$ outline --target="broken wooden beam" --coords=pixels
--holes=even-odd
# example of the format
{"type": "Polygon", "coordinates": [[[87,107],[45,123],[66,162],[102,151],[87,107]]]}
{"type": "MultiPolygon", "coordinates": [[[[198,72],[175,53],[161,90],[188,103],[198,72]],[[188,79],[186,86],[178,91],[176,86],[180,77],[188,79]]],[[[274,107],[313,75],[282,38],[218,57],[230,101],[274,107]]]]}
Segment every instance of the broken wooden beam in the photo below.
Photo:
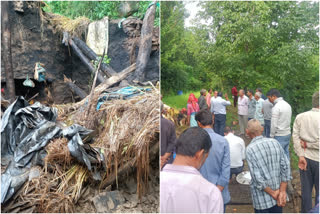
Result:
{"type": "Polygon", "coordinates": [[[1,10],[2,16],[1,14],[2,19],[1,20],[2,42],[3,58],[2,58],[4,66],[5,73],[6,79],[6,96],[11,103],[15,100],[15,89],[14,74],[12,62],[11,41],[11,32],[9,20],[9,10],[10,6],[8,1],[3,1],[1,4],[1,10]]]}
{"type": "MultiPolygon", "coordinates": [[[[89,46],[87,46],[85,42],[80,39],[76,37],[74,37],[73,40],[76,44],[87,57],[91,60],[96,60],[98,56],[97,55],[89,46]]],[[[112,67],[104,63],[102,63],[100,69],[102,71],[108,76],[106,77],[110,77],[115,74],[117,73],[112,69],[112,67]]]]}
{"type": "Polygon", "coordinates": [[[77,95],[82,99],[84,99],[87,95],[88,94],[79,87],[70,80],[72,79],[70,79],[65,76],[64,77],[64,81],[69,87],[73,93],[77,95]]]}
{"type": "MultiPolygon", "coordinates": [[[[95,73],[95,69],[91,64],[89,60],[82,52],[72,39],[69,39],[69,43],[73,50],[83,63],[84,64],[85,64],[87,68],[88,68],[90,72],[94,74],[95,73]]],[[[97,78],[98,84],[104,82],[105,79],[99,72],[97,78]]]]}
{"type": "Polygon", "coordinates": [[[156,3],[153,3],[147,10],[145,16],[143,20],[143,23],[141,31],[141,35],[140,39],[139,50],[136,62],[137,67],[135,73],[135,79],[136,79],[142,82],[145,78],[145,69],[149,60],[152,46],[152,42],[153,30],[155,16],[156,8],[156,3]]]}

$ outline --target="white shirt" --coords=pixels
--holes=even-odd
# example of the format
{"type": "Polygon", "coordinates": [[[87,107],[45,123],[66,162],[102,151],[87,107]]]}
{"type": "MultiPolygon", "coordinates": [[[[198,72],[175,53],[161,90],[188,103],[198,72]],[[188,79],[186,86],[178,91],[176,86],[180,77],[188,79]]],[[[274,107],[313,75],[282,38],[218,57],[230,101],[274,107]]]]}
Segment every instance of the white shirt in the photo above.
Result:
{"type": "Polygon", "coordinates": [[[196,168],[190,166],[186,166],[167,164],[160,173],[160,213],[223,213],[223,201],[222,196],[220,190],[216,186],[205,179],[196,168]]]}
{"type": "Polygon", "coordinates": [[[216,98],[211,98],[211,112],[215,114],[226,114],[226,107],[227,105],[231,105],[231,102],[229,101],[227,101],[223,99],[219,96],[216,98]]]}
{"type": "Polygon", "coordinates": [[[241,115],[248,115],[248,110],[249,98],[247,96],[243,95],[242,99],[239,95],[238,100],[238,114],[241,115]]]}
{"type": "Polygon", "coordinates": [[[290,127],[292,112],[291,106],[285,101],[284,101],[282,97],[278,97],[274,102],[275,104],[272,109],[271,128],[270,133],[270,137],[279,136],[286,136],[290,134],[291,132],[290,127]]]}
{"type": "Polygon", "coordinates": [[[254,117],[255,119],[260,120],[258,121],[262,124],[260,125],[264,125],[264,116],[262,111],[264,102],[266,101],[261,98],[259,98],[258,102],[256,99],[256,109],[254,117]]]}
{"type": "Polygon", "coordinates": [[[234,135],[233,133],[229,133],[225,138],[226,138],[229,144],[230,152],[230,168],[235,168],[243,166],[243,161],[245,158],[245,144],[242,138],[239,137],[234,135]]]}

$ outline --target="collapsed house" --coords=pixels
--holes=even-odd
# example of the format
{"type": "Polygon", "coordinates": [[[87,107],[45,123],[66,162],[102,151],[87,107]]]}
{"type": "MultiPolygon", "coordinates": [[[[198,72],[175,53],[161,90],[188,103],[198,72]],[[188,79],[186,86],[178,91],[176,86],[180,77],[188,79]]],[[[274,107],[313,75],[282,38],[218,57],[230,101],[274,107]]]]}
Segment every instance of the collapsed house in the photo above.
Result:
{"type": "MultiPolygon", "coordinates": [[[[119,24],[120,20],[100,20],[108,25],[106,38],[102,44],[106,44],[107,50],[100,46],[91,48],[86,44],[89,25],[100,25],[83,18],[72,20],[63,17],[41,11],[40,2],[11,3],[10,18],[12,34],[12,54],[15,85],[18,99],[8,107],[2,118],[1,135],[1,169],[2,175],[1,196],[2,212],[113,212],[126,201],[131,203],[127,207],[129,212],[136,207],[144,205],[131,204],[134,199],[129,195],[124,196],[116,190],[128,180],[134,184],[130,191],[140,197],[140,203],[146,200],[147,189],[151,187],[158,193],[159,121],[159,92],[157,82],[159,78],[159,35],[156,27],[152,32],[152,45],[148,52],[150,60],[139,62],[139,54],[141,50],[143,21],[136,18],[129,18],[119,24]],[[109,64],[102,63],[102,59],[97,59],[100,53],[105,51],[111,60],[109,64]],[[36,66],[45,70],[45,75],[41,76],[41,71],[35,76],[36,66]],[[24,86],[27,80],[34,82],[34,87],[24,86]],[[141,66],[145,62],[143,75],[141,75],[141,66]],[[37,81],[41,77],[45,77],[45,81],[37,81]]],[[[159,206],[158,199],[154,195],[147,209],[138,211],[157,211],[159,206]]],[[[5,74],[1,74],[2,85],[5,85],[5,74]]],[[[155,5],[151,5],[147,12],[155,9],[155,5]]]]}

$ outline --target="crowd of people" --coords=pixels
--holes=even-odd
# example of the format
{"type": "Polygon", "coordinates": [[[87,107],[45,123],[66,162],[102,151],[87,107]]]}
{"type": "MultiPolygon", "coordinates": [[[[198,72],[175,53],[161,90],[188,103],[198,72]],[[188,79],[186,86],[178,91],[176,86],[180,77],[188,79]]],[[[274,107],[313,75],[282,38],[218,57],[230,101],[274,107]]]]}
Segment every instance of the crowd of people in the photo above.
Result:
{"type": "MultiPolygon", "coordinates": [[[[289,145],[292,136],[294,149],[299,159],[298,167],[300,171],[301,189],[301,212],[308,212],[313,208],[312,201],[312,191],[315,186],[316,193],[315,204],[319,205],[319,126],[320,122],[319,103],[319,92],[314,93],[312,97],[312,110],[297,115],[295,119],[292,133],[290,128],[292,113],[291,105],[285,101],[277,89],[272,89],[264,96],[260,87],[256,89],[255,93],[251,90],[238,90],[234,87],[232,88],[233,104],[237,109],[240,131],[238,137],[234,132],[232,126],[226,126],[226,106],[232,105],[226,93],[222,99],[222,92],[202,89],[198,100],[194,94],[190,94],[187,106],[188,124],[190,128],[186,129],[176,140],[175,124],[161,116],[161,145],[160,206],[161,212],[214,212],[223,213],[231,199],[228,186],[234,175],[236,176],[243,171],[245,161],[247,162],[251,177],[250,188],[254,211],[258,212],[281,213],[288,200],[287,187],[292,178],[291,174],[289,145]],[[249,146],[245,146],[244,139],[250,140],[249,146]]],[[[163,112],[163,103],[161,109],[163,112]]]]}

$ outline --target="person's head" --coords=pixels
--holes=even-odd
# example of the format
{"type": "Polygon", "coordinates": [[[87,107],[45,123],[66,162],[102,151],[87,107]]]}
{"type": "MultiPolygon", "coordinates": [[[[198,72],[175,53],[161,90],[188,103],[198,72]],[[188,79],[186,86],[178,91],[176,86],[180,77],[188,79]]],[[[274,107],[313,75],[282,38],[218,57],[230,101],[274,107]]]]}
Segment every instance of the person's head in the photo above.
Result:
{"type": "Polygon", "coordinates": [[[206,90],[205,89],[201,89],[200,94],[200,95],[205,96],[206,94],[206,90]]]}
{"type": "Polygon", "coordinates": [[[218,92],[218,96],[221,97],[222,97],[222,92],[218,92]]]}
{"type": "Polygon", "coordinates": [[[194,94],[192,93],[191,92],[188,99],[188,103],[197,102],[197,100],[194,94]]]}
{"type": "Polygon", "coordinates": [[[250,98],[253,94],[253,91],[252,90],[248,90],[247,93],[247,94],[250,98]]]}
{"type": "Polygon", "coordinates": [[[215,99],[218,95],[218,91],[215,90],[214,93],[214,94],[215,99]]]}
{"type": "Polygon", "coordinates": [[[282,96],[279,91],[280,90],[278,90],[274,88],[272,89],[270,89],[267,94],[267,96],[270,102],[273,103],[274,103],[274,102],[277,98],[282,97],[282,96]]]}
{"type": "Polygon", "coordinates": [[[224,130],[224,134],[226,137],[229,133],[233,133],[233,131],[231,127],[227,126],[226,126],[224,130]]]}
{"type": "Polygon", "coordinates": [[[262,135],[263,131],[263,127],[259,121],[260,120],[254,119],[250,119],[252,120],[249,120],[247,125],[246,132],[248,136],[252,139],[257,136],[258,136],[262,135]]]}
{"type": "Polygon", "coordinates": [[[181,160],[179,161],[181,162],[182,161],[186,163],[186,165],[192,166],[198,169],[200,169],[203,164],[205,161],[208,155],[208,153],[212,145],[211,139],[208,133],[203,129],[199,127],[191,127],[186,130],[181,134],[176,143],[176,153],[177,155],[175,161],[181,160]]]}
{"type": "Polygon", "coordinates": [[[256,92],[254,96],[257,101],[261,98],[261,92],[256,92]]]}
{"type": "Polygon", "coordinates": [[[239,96],[243,97],[243,96],[245,93],[243,89],[242,89],[240,90],[239,91],[239,96]]]}
{"type": "Polygon", "coordinates": [[[262,89],[261,88],[257,88],[256,91],[257,92],[258,92],[262,93],[262,89]]]}
{"type": "Polygon", "coordinates": [[[212,89],[208,89],[208,93],[212,94],[212,89]]]}
{"type": "Polygon", "coordinates": [[[195,120],[197,121],[199,127],[203,128],[208,127],[212,127],[213,122],[212,117],[212,115],[210,111],[206,110],[202,110],[198,112],[197,112],[195,116],[195,120]]]}
{"type": "Polygon", "coordinates": [[[318,91],[314,93],[312,97],[312,107],[315,108],[319,108],[319,91],[318,91]]]}

